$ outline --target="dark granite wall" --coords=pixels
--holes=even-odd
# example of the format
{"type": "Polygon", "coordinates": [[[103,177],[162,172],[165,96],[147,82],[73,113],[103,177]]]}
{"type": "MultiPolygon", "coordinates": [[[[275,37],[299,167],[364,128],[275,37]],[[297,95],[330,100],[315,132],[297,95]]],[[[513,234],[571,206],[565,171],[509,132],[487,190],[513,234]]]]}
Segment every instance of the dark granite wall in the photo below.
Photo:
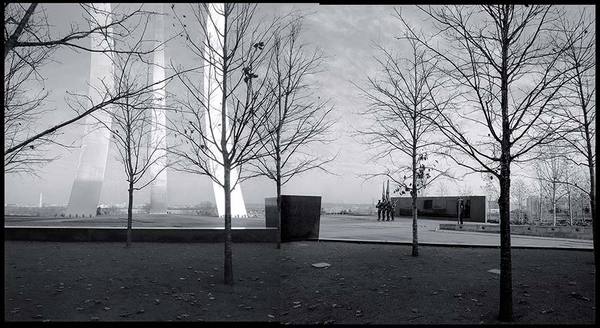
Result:
{"type": "MultiPolygon", "coordinates": [[[[422,216],[426,216],[434,218],[438,217],[442,220],[457,220],[457,201],[460,196],[422,196],[417,198],[417,206],[418,214],[422,216]],[[431,207],[425,208],[426,200],[431,207]]],[[[464,222],[486,222],[486,217],[487,213],[486,206],[486,196],[462,196],[466,206],[462,216],[464,222]]],[[[392,201],[396,203],[395,210],[395,216],[412,216],[411,201],[411,197],[392,197],[392,201]]]]}
{"type": "MultiPolygon", "coordinates": [[[[282,241],[306,240],[319,237],[319,232],[321,205],[321,196],[315,196],[282,195],[282,202],[281,235],[282,241]]],[[[265,218],[267,227],[277,227],[277,207],[276,198],[265,198],[265,218]]]]}

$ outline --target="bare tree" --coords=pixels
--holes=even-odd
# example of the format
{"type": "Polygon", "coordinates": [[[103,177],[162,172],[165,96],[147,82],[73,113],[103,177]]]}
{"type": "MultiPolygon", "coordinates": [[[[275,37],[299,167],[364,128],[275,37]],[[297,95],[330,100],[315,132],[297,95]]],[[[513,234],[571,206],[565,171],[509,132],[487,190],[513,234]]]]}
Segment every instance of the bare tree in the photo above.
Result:
{"type": "MultiPolygon", "coordinates": [[[[141,190],[153,182],[166,166],[161,167],[157,172],[153,172],[149,169],[158,162],[166,161],[166,149],[160,148],[164,137],[152,141],[152,136],[159,126],[152,121],[152,112],[164,109],[158,108],[154,100],[154,89],[144,89],[144,86],[151,85],[151,65],[137,54],[131,53],[125,53],[114,56],[115,82],[114,88],[105,88],[97,91],[101,93],[107,93],[109,98],[117,94],[124,94],[129,95],[90,115],[96,119],[98,128],[108,129],[118,153],[117,159],[123,166],[128,187],[127,237],[125,246],[130,247],[132,236],[132,224],[134,196],[134,192],[141,190]],[[142,90],[146,92],[130,92],[134,90],[142,90]],[[108,125],[107,121],[113,123],[108,125]],[[110,120],[105,119],[110,116],[110,120]]],[[[160,84],[154,88],[165,87],[160,84]]]]}
{"type": "Polygon", "coordinates": [[[439,144],[432,134],[437,129],[432,120],[439,115],[435,108],[432,98],[442,91],[443,83],[435,74],[435,61],[428,57],[426,49],[411,38],[403,38],[410,47],[410,55],[405,58],[401,58],[380,46],[381,57],[376,59],[381,70],[381,78],[368,77],[368,88],[357,86],[370,103],[369,108],[360,113],[370,124],[368,128],[356,131],[358,135],[363,137],[363,142],[375,151],[374,160],[388,159],[392,164],[393,169],[387,168],[385,172],[374,174],[369,176],[384,175],[396,183],[401,194],[409,193],[412,198],[413,235],[412,256],[418,256],[417,202],[418,192],[444,173],[428,162],[428,158],[436,149],[439,144]],[[400,156],[410,159],[409,165],[393,161],[400,156]]]}
{"type": "Polygon", "coordinates": [[[589,194],[587,190],[589,190],[589,180],[587,176],[587,172],[585,172],[585,175],[580,173],[576,175],[574,184],[578,184],[578,187],[573,188],[573,195],[572,203],[575,209],[574,212],[574,217],[580,220],[579,224],[586,225],[587,219],[591,213],[590,203],[589,198],[589,194]]]}
{"type": "Polygon", "coordinates": [[[463,182],[458,185],[458,191],[457,191],[459,196],[464,196],[462,197],[468,196],[473,194],[473,192],[472,187],[467,183],[463,182]]]}
{"type": "Polygon", "coordinates": [[[567,120],[570,133],[565,136],[563,144],[565,149],[573,151],[574,156],[566,156],[565,158],[578,166],[585,166],[589,171],[590,186],[589,195],[593,214],[595,210],[594,196],[595,184],[594,178],[595,156],[595,121],[596,117],[595,100],[595,17],[584,9],[575,20],[570,20],[567,16],[562,18],[557,25],[562,39],[571,39],[580,34],[584,35],[572,43],[564,55],[563,60],[575,69],[569,72],[571,78],[562,92],[564,96],[563,105],[554,112],[567,120]]]}
{"type": "MultiPolygon", "coordinates": [[[[273,42],[272,68],[266,90],[274,96],[274,107],[265,123],[267,135],[262,136],[261,140],[268,155],[264,157],[259,157],[255,163],[250,163],[256,176],[264,176],[274,181],[276,185],[278,224],[279,230],[281,223],[281,190],[284,185],[297,175],[313,169],[318,169],[328,172],[324,166],[335,158],[322,158],[307,149],[308,145],[321,144],[329,141],[326,137],[333,124],[329,117],[333,107],[322,101],[314,95],[315,87],[308,83],[307,79],[317,73],[323,59],[321,54],[317,50],[310,52],[306,49],[306,45],[300,43],[301,17],[296,19],[284,30],[277,30],[273,42]]],[[[278,233],[277,248],[280,248],[281,233],[278,233]]]]}
{"type": "MultiPolygon", "coordinates": [[[[566,161],[565,163],[567,174],[565,175],[563,185],[567,197],[567,201],[569,220],[569,225],[573,226],[574,212],[574,204],[577,193],[577,189],[585,192],[586,182],[589,183],[589,181],[582,176],[580,168],[576,165],[569,161],[566,161]]],[[[589,197],[589,193],[586,193],[588,197],[589,197]]]]}
{"type": "Polygon", "coordinates": [[[495,201],[499,198],[499,187],[494,179],[494,175],[487,173],[482,173],[481,175],[483,180],[484,180],[483,186],[482,188],[486,194],[491,199],[495,201]]]}
{"type": "Polygon", "coordinates": [[[178,120],[170,120],[169,129],[174,132],[180,142],[168,150],[180,159],[174,169],[207,176],[224,189],[225,207],[224,283],[233,284],[231,225],[231,191],[244,177],[243,165],[263,155],[265,146],[261,139],[273,98],[266,88],[271,53],[269,48],[273,41],[276,22],[266,25],[257,22],[255,4],[202,4],[189,5],[189,15],[201,32],[200,40],[196,39],[198,28],[188,27],[189,21],[184,14],[175,14],[183,28],[188,48],[205,63],[204,71],[205,83],[203,90],[193,79],[191,74],[180,75],[180,80],[188,92],[188,98],[180,101],[181,108],[178,120]]]}
{"type": "MultiPolygon", "coordinates": [[[[491,208],[493,204],[495,210],[496,208],[500,193],[497,179],[491,174],[487,173],[482,173],[481,177],[484,182],[483,183],[482,189],[486,196],[486,203],[487,213],[488,219],[486,219],[486,224],[491,216],[492,210],[491,212],[491,208]]],[[[494,221],[496,218],[494,214],[494,221]]],[[[496,212],[493,213],[496,214],[496,212]]]]}
{"type": "Polygon", "coordinates": [[[517,220],[522,223],[523,213],[523,204],[526,200],[530,193],[528,186],[522,179],[518,178],[514,179],[511,185],[511,195],[516,203],[518,207],[517,220]]]}
{"type": "Polygon", "coordinates": [[[553,225],[556,226],[557,220],[557,204],[567,193],[564,184],[566,177],[569,173],[567,170],[567,163],[564,157],[558,153],[558,148],[554,146],[547,146],[542,148],[543,155],[535,162],[535,166],[537,174],[542,183],[543,189],[546,196],[550,201],[552,207],[553,219],[553,225]]]}
{"type": "Polygon", "coordinates": [[[446,183],[441,179],[439,179],[437,185],[438,187],[437,192],[439,196],[446,196],[448,195],[448,191],[446,183]]]}
{"type": "MultiPolygon", "coordinates": [[[[28,49],[20,53],[12,52],[5,56],[4,67],[4,148],[9,149],[30,136],[34,128],[33,123],[39,120],[46,110],[46,100],[48,93],[45,89],[43,78],[37,70],[47,61],[49,53],[41,49],[28,49]]],[[[41,138],[14,152],[5,155],[4,162],[5,173],[28,173],[35,174],[35,167],[53,160],[43,154],[43,147],[51,142],[51,138],[41,138]]]]}
{"type": "Polygon", "coordinates": [[[143,9],[142,5],[131,10],[111,10],[100,4],[79,4],[84,13],[83,18],[88,27],[81,27],[74,23],[70,23],[70,30],[66,34],[57,36],[53,26],[49,24],[45,8],[46,4],[37,4],[9,3],[4,6],[5,11],[4,46],[5,70],[5,94],[9,95],[5,100],[5,125],[10,125],[10,130],[5,132],[6,139],[4,152],[6,172],[24,172],[33,173],[32,165],[46,163],[52,159],[44,156],[43,151],[49,144],[53,143],[57,132],[64,127],[76,122],[97,110],[140,92],[144,92],[153,86],[141,86],[141,90],[128,90],[128,94],[113,94],[113,98],[103,98],[101,102],[92,104],[82,109],[73,117],[48,128],[39,126],[43,112],[55,110],[44,106],[49,91],[41,84],[34,86],[36,81],[41,82],[45,79],[38,69],[52,61],[54,51],[62,46],[78,51],[110,53],[134,53],[140,55],[153,52],[154,48],[127,49],[100,49],[83,44],[93,35],[100,36],[107,41],[120,41],[129,39],[134,33],[144,38],[148,21],[154,13],[143,9]],[[102,20],[95,18],[100,14],[108,19],[102,20]]]}
{"type": "Polygon", "coordinates": [[[458,87],[455,100],[461,100],[460,108],[454,101],[455,110],[448,110],[448,103],[439,104],[445,111],[439,117],[436,124],[451,144],[456,163],[477,172],[491,173],[499,182],[500,188],[499,200],[501,235],[501,259],[499,319],[503,321],[512,321],[512,273],[510,235],[510,188],[511,164],[527,160],[531,150],[560,136],[558,132],[560,127],[547,112],[552,106],[556,105],[560,90],[570,79],[567,73],[574,69],[560,60],[569,47],[581,35],[572,35],[566,40],[557,40],[552,25],[561,14],[550,6],[487,5],[483,6],[461,6],[419,7],[431,21],[435,30],[436,42],[418,33],[403,19],[403,25],[419,43],[441,58],[440,70],[455,82],[458,87]],[[467,133],[465,124],[460,126],[459,122],[468,123],[471,133],[467,133]]]}
{"type": "MultiPolygon", "coordinates": [[[[132,49],[124,49],[98,50],[80,43],[92,34],[101,34],[108,38],[113,39],[117,38],[126,39],[140,23],[140,19],[147,20],[153,12],[144,10],[142,4],[135,8],[121,13],[117,10],[106,9],[93,3],[82,3],[78,4],[84,13],[83,17],[85,28],[72,23],[68,32],[61,36],[54,35],[53,26],[49,24],[45,8],[38,3],[30,3],[26,9],[24,3],[8,3],[4,5],[5,13],[5,26],[3,38],[5,60],[10,51],[19,52],[23,49],[34,48],[43,48],[47,50],[53,50],[59,47],[67,47],[92,52],[104,52],[131,53],[132,49]],[[92,12],[101,12],[112,17],[109,21],[99,21],[94,18],[92,12]],[[120,29],[121,32],[116,33],[111,29],[120,29]],[[135,25],[130,24],[137,19],[135,25]]],[[[149,54],[153,49],[142,51],[149,54]]]]}
{"type": "MultiPolygon", "coordinates": [[[[560,32],[558,37],[562,39],[575,39],[563,56],[563,60],[569,65],[575,66],[573,70],[568,73],[571,78],[564,91],[565,97],[564,106],[554,112],[568,121],[571,133],[566,135],[565,140],[574,155],[568,158],[577,165],[581,165],[587,168],[589,179],[589,187],[586,191],[589,197],[590,209],[592,216],[594,248],[594,255],[596,267],[596,272],[600,271],[600,233],[596,215],[595,152],[595,122],[596,118],[595,101],[595,60],[596,56],[595,49],[596,40],[595,25],[595,14],[583,9],[575,19],[571,19],[567,16],[562,17],[556,27],[560,32]]],[[[600,309],[596,306],[595,313],[596,318],[600,318],[600,309]]],[[[596,288],[596,300],[600,298],[600,288],[596,288]]],[[[596,286],[600,286],[600,277],[596,275],[596,286]]]]}

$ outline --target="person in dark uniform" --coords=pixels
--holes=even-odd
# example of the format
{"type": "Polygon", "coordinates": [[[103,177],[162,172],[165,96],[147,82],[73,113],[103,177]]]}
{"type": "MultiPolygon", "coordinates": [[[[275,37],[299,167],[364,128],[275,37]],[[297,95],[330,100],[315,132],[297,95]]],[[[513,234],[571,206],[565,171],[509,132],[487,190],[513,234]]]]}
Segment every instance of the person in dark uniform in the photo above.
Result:
{"type": "Polygon", "coordinates": [[[458,218],[459,224],[463,225],[463,216],[464,202],[462,198],[459,198],[458,201],[458,218]]]}
{"type": "Polygon", "coordinates": [[[390,221],[390,203],[387,199],[384,204],[385,204],[385,213],[386,221],[390,221]]]}
{"type": "Polygon", "coordinates": [[[391,216],[391,221],[394,221],[394,214],[395,206],[394,202],[390,201],[390,208],[389,208],[391,216]]]}
{"type": "Polygon", "coordinates": [[[377,210],[378,217],[377,221],[380,221],[383,207],[383,205],[381,201],[382,200],[378,200],[378,202],[376,206],[377,210]]]}

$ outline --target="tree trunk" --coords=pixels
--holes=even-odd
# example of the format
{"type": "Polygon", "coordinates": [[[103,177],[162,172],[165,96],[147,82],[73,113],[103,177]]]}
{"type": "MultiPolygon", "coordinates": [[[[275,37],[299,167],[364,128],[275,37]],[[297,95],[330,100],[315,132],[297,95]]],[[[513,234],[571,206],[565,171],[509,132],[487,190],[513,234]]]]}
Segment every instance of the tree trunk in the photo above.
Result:
{"type": "Polygon", "coordinates": [[[499,319],[502,321],[513,321],[512,293],[512,275],[511,252],[510,225],[510,169],[511,157],[510,150],[511,146],[510,139],[511,132],[508,114],[508,50],[510,43],[508,34],[509,28],[509,14],[510,9],[507,4],[502,7],[503,14],[501,20],[501,53],[502,57],[501,70],[501,101],[502,123],[502,135],[500,165],[500,196],[499,200],[500,220],[500,267],[501,271],[500,276],[500,300],[499,319]]]}
{"type": "Polygon", "coordinates": [[[276,155],[276,177],[277,199],[277,227],[278,231],[277,236],[277,249],[281,249],[281,218],[282,220],[281,214],[282,210],[281,187],[281,160],[279,150],[276,150],[277,154],[276,155]]]}
{"type": "MultiPolygon", "coordinates": [[[[226,58],[223,59],[222,74],[221,117],[221,136],[220,141],[222,158],[223,158],[224,177],[223,181],[225,204],[225,226],[224,257],[224,283],[231,286],[234,282],[233,278],[232,255],[231,219],[231,183],[230,179],[232,162],[231,164],[229,157],[229,148],[227,144],[227,126],[228,114],[227,110],[228,74],[228,63],[226,58]]],[[[224,57],[227,53],[228,49],[227,39],[228,31],[228,15],[224,14],[223,34],[222,53],[224,57]]],[[[251,79],[249,87],[251,89],[251,79]]]]}
{"type": "Polygon", "coordinates": [[[570,226],[574,225],[573,224],[573,215],[572,211],[571,196],[571,189],[569,185],[568,188],[568,208],[569,214],[570,226]]]}
{"type": "MultiPolygon", "coordinates": [[[[595,322],[598,322],[600,315],[598,300],[600,300],[600,264],[600,241],[598,240],[600,237],[600,233],[598,230],[600,226],[599,222],[597,221],[595,203],[595,174],[594,167],[595,162],[593,156],[593,149],[591,146],[590,138],[587,138],[588,158],[588,163],[590,178],[590,190],[589,194],[590,202],[590,210],[592,217],[592,226],[594,250],[595,280],[595,322]]],[[[586,124],[586,133],[590,133],[589,132],[586,124]]],[[[582,215],[584,211],[582,207],[582,215]]]]}
{"type": "Polygon", "coordinates": [[[554,181],[553,183],[552,197],[553,215],[553,226],[556,226],[556,221],[557,217],[556,212],[556,184],[554,181]]]}
{"type": "Polygon", "coordinates": [[[413,239],[412,246],[412,256],[418,256],[418,232],[417,215],[418,217],[417,208],[417,196],[416,179],[415,172],[416,174],[415,165],[415,159],[413,156],[413,175],[412,198],[412,218],[413,216],[412,225],[412,235],[413,239]]]}
{"type": "Polygon", "coordinates": [[[233,283],[232,255],[232,248],[231,225],[231,199],[230,176],[230,165],[228,161],[226,161],[224,167],[224,185],[225,207],[225,232],[224,255],[224,280],[225,284],[232,285],[233,283]]]}
{"type": "Polygon", "coordinates": [[[413,134],[412,157],[412,190],[411,194],[412,202],[412,214],[413,218],[412,223],[412,235],[413,239],[412,246],[412,256],[418,256],[418,235],[417,212],[417,175],[416,177],[417,169],[417,142],[416,137],[417,133],[416,129],[417,111],[416,105],[414,106],[413,117],[413,134]]]}
{"type": "Polygon", "coordinates": [[[126,247],[130,247],[131,242],[132,228],[132,217],[133,195],[133,182],[129,182],[128,196],[128,207],[127,228],[127,234],[126,247]]]}
{"type": "Polygon", "coordinates": [[[502,321],[512,321],[512,272],[510,228],[510,198],[509,194],[510,186],[510,171],[508,165],[503,164],[501,169],[500,186],[499,211],[500,209],[500,251],[501,255],[500,262],[501,273],[500,274],[500,310],[499,319],[502,321]]]}
{"type": "Polygon", "coordinates": [[[542,188],[540,185],[539,208],[539,218],[541,224],[542,220],[542,208],[543,195],[542,188]]]}

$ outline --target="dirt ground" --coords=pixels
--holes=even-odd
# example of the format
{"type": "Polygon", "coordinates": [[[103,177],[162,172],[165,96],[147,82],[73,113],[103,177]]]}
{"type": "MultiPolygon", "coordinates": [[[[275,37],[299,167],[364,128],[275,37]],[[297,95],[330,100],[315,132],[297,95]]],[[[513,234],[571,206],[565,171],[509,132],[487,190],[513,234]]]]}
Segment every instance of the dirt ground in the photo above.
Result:
{"type": "MultiPolygon", "coordinates": [[[[487,248],[421,247],[419,258],[410,257],[410,246],[319,242],[284,243],[279,251],[271,244],[233,244],[235,285],[222,285],[223,244],[137,243],[127,250],[122,243],[66,243],[5,241],[5,321],[121,321],[267,321],[284,323],[463,324],[497,323],[499,275],[487,271],[499,268],[499,250],[487,248]],[[326,268],[314,268],[311,264],[324,261],[332,266],[326,268]]],[[[513,249],[514,314],[517,323],[541,323],[584,324],[593,322],[594,290],[593,253],[588,251],[523,249],[513,249]]]]}
{"type": "MultiPolygon", "coordinates": [[[[285,322],[302,323],[332,322],[336,323],[411,324],[464,324],[497,323],[499,296],[499,275],[487,271],[499,268],[499,248],[420,247],[419,257],[411,257],[411,246],[371,244],[322,243],[293,243],[284,248],[280,271],[291,274],[282,280],[281,285],[285,294],[281,320],[285,322]],[[314,269],[309,263],[326,262],[332,265],[326,269],[314,269]]],[[[527,249],[512,249],[514,320],[519,323],[593,323],[594,276],[593,253],[586,251],[527,249]]]]}

